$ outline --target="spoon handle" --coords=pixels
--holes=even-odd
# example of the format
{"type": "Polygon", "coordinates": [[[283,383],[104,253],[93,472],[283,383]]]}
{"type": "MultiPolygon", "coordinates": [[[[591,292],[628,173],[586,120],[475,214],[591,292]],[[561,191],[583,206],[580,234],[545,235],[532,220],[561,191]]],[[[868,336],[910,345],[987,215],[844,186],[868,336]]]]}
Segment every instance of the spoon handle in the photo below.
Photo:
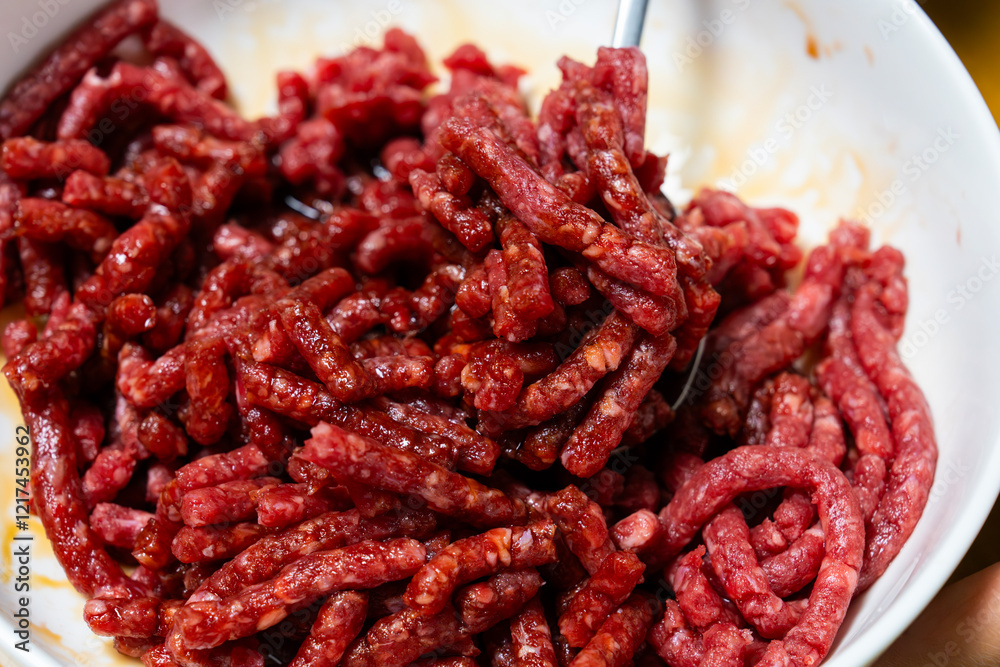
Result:
{"type": "MultiPolygon", "coordinates": [[[[612,42],[612,46],[619,48],[639,45],[643,29],[648,0],[619,0],[618,12],[612,42]]],[[[680,408],[689,394],[698,371],[705,348],[705,339],[703,338],[700,343],[694,360],[690,367],[689,375],[680,393],[671,406],[674,411],[680,408]]]]}
{"type": "Polygon", "coordinates": [[[611,45],[617,48],[632,46],[638,46],[642,34],[648,0],[620,0],[614,33],[611,45]]]}

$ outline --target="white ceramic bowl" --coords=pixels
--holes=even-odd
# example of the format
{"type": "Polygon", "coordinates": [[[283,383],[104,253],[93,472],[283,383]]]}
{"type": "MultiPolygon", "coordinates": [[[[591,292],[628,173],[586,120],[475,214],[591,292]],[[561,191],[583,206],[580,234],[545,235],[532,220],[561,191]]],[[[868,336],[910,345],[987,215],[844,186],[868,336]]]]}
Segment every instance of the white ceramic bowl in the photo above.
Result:
{"type": "MultiPolygon", "coordinates": [[[[746,0],[654,0],[642,45],[648,57],[651,84],[647,143],[656,150],[672,152],[668,194],[681,201],[699,184],[728,182],[752,202],[788,205],[803,216],[802,243],[815,245],[840,216],[858,216],[871,223],[876,241],[896,244],[907,255],[912,304],[902,351],[933,406],[941,452],[938,475],[929,504],[913,536],[880,581],[854,604],[826,666],[857,667],[875,659],[919,613],[949,577],[980,528],[1000,488],[1000,350],[994,342],[1000,321],[1000,227],[996,223],[996,193],[1000,184],[1000,145],[997,128],[973,83],[941,35],[911,0],[790,0],[781,3],[746,0]]],[[[204,41],[230,77],[235,98],[247,115],[262,114],[274,101],[273,73],[280,68],[306,68],[316,55],[338,53],[353,44],[373,42],[390,23],[414,31],[436,62],[464,40],[479,44],[496,60],[523,64],[533,73],[524,86],[535,101],[559,80],[554,61],[564,53],[588,62],[611,35],[615,9],[609,0],[507,0],[501,3],[413,0],[162,0],[163,13],[204,41]]],[[[105,640],[93,637],[81,619],[82,599],[69,589],[37,522],[33,522],[32,643],[29,655],[13,650],[10,624],[15,602],[11,573],[13,434],[21,416],[4,382],[0,433],[6,438],[0,466],[0,522],[4,542],[0,556],[0,657],[19,665],[126,665],[105,640]]],[[[58,41],[68,28],[100,4],[100,0],[5,0],[0,6],[0,87],[5,88],[25,66],[58,41]]]]}

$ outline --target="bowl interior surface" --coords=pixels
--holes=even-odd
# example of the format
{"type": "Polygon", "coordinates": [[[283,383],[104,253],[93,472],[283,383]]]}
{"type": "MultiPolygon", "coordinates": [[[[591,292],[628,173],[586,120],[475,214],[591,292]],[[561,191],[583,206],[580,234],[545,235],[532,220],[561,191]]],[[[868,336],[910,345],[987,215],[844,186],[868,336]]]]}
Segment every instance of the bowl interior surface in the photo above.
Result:
{"type": "MultiPolygon", "coordinates": [[[[826,664],[830,667],[857,667],[875,659],[935,596],[974,539],[1000,489],[1000,374],[1000,348],[993,343],[1000,318],[1000,228],[995,223],[995,191],[1000,179],[1000,135],[980,95],[948,44],[910,0],[788,0],[782,3],[753,3],[749,0],[659,0],[652,3],[642,45],[649,61],[650,89],[647,143],[654,151],[671,153],[667,193],[682,204],[700,184],[732,187],[755,205],[786,205],[802,217],[801,244],[817,245],[840,217],[857,217],[871,226],[875,243],[892,243],[907,255],[911,306],[900,351],[927,395],[936,423],[941,456],[932,496],[916,531],[885,575],[854,603],[826,664]]],[[[479,44],[494,61],[520,64],[531,72],[522,85],[535,106],[560,77],[554,63],[563,53],[587,63],[611,36],[615,4],[580,0],[508,0],[502,3],[414,0],[329,1],[325,0],[163,0],[162,13],[202,40],[229,76],[235,101],[251,118],[274,109],[274,72],[289,68],[306,69],[318,54],[335,55],[357,44],[379,44],[384,29],[395,24],[415,33],[435,64],[463,41],[479,44]]],[[[0,659],[24,665],[131,665],[82,623],[82,598],[73,594],[52,554],[39,522],[32,520],[32,652],[26,654],[0,643],[0,659]]],[[[0,5],[0,24],[15,33],[0,63],[0,88],[6,88],[24,68],[102,2],[78,0],[45,13],[37,0],[16,0],[0,5]]],[[[17,598],[9,579],[17,574],[10,548],[0,554],[0,626],[12,624],[17,598]]],[[[0,475],[0,527],[13,545],[13,478],[0,475]]],[[[22,420],[14,397],[4,382],[0,394],[0,433],[11,433],[22,420]]],[[[13,468],[13,443],[2,454],[13,468]]],[[[16,308],[6,310],[3,323],[18,315],[16,308]]]]}

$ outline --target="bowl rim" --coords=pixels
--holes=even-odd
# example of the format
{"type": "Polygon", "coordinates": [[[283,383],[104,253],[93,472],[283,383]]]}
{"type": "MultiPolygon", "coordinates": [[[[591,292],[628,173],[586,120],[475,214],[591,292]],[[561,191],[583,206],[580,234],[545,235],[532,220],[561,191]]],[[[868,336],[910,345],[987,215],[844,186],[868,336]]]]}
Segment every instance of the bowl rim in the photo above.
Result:
{"type": "MultiPolygon", "coordinates": [[[[983,443],[991,448],[982,465],[982,471],[969,494],[971,500],[989,500],[989,503],[976,503],[961,512],[941,540],[922,565],[921,586],[905,585],[899,595],[889,603],[894,613],[888,614],[881,610],[878,617],[863,633],[869,641],[855,642],[836,656],[837,665],[872,665],[924,611],[934,598],[941,592],[977,537],[1000,495],[1000,435],[994,443],[983,443]],[[877,645],[879,650],[873,654],[872,648],[877,645]]],[[[967,109],[973,130],[981,146],[981,154],[990,167],[989,172],[1000,175],[1000,129],[982,94],[956,52],[919,3],[914,2],[913,29],[921,31],[921,42],[932,50],[936,60],[947,68],[947,73],[961,99],[956,104],[967,109]]],[[[881,0],[881,5],[892,7],[895,3],[891,0],[881,0]]]]}
{"type": "MultiPolygon", "coordinates": [[[[836,665],[872,665],[904,632],[939,594],[974,542],[1000,495],[1000,434],[983,463],[981,472],[968,497],[973,500],[989,500],[989,503],[976,503],[959,513],[944,536],[921,565],[921,586],[906,585],[888,605],[894,612],[888,615],[883,608],[878,617],[850,645],[843,648],[836,656],[836,665]]],[[[944,67],[959,97],[955,104],[966,109],[984,160],[990,167],[989,172],[1000,175],[1000,129],[975,82],[952,47],[918,2],[911,2],[914,10],[911,28],[920,32],[920,48],[931,52],[935,60],[944,67]]],[[[35,645],[33,651],[25,656],[15,655],[5,641],[0,646],[0,664],[21,664],[37,667],[59,667],[58,657],[35,645]]],[[[46,53],[70,31],[72,27],[42,45],[36,56],[46,53]]],[[[10,634],[15,626],[5,613],[0,618],[0,631],[10,634]]],[[[0,94],[5,94],[26,70],[25,67],[0,89],[0,94]]],[[[879,0],[879,4],[887,8],[896,6],[894,0],[879,0]]]]}

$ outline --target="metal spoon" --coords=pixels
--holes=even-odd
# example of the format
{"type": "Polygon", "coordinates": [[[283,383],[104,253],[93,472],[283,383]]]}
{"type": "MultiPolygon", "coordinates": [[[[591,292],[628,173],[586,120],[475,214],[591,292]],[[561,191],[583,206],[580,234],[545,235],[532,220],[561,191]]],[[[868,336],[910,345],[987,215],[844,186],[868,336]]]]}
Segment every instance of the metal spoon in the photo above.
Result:
{"type": "Polygon", "coordinates": [[[612,40],[612,46],[620,48],[639,45],[646,15],[648,0],[620,0],[614,33],[612,40]]]}
{"type": "MultiPolygon", "coordinates": [[[[613,47],[620,48],[639,45],[644,25],[647,10],[648,0],[619,0],[618,11],[612,41],[613,47]]],[[[680,393],[671,406],[674,411],[678,410],[686,399],[693,385],[705,348],[705,339],[702,339],[690,367],[689,374],[680,393]]]]}
{"type": "MultiPolygon", "coordinates": [[[[620,0],[612,42],[613,46],[617,48],[639,45],[647,11],[648,0],[620,0]]],[[[688,376],[680,393],[670,407],[676,412],[686,399],[693,385],[705,348],[705,339],[702,339],[692,362],[688,376]]],[[[289,195],[286,199],[286,203],[292,208],[302,214],[317,220],[322,218],[322,213],[312,207],[289,195]]]]}

